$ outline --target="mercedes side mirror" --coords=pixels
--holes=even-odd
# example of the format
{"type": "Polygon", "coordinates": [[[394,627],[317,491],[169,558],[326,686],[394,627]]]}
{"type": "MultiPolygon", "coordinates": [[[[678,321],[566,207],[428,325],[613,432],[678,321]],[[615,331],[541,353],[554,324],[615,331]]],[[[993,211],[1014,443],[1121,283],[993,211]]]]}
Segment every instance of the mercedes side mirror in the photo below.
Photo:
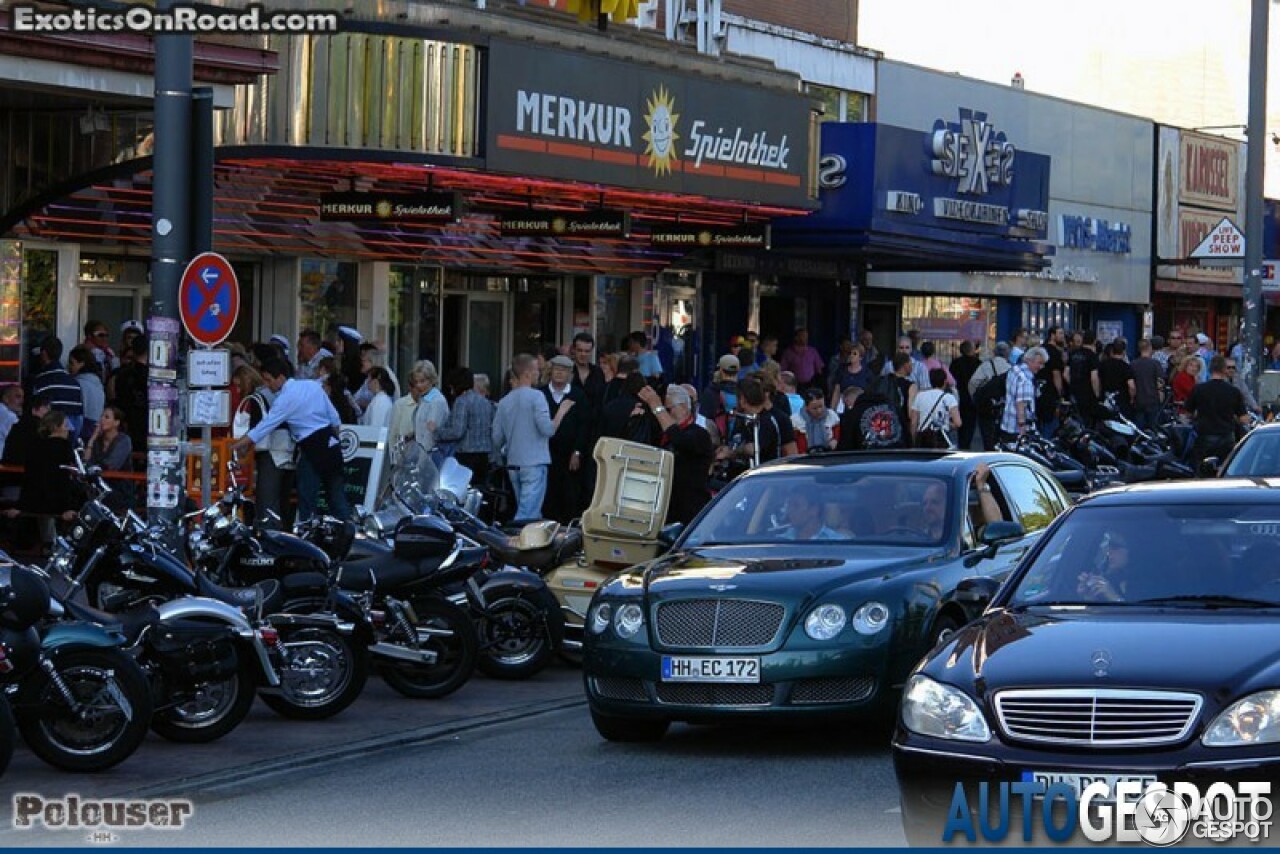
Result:
{"type": "Polygon", "coordinates": [[[1198,466],[1197,473],[1198,477],[1203,478],[1216,478],[1222,461],[1220,458],[1211,456],[1203,459],[1198,466]]]}
{"type": "Polygon", "coordinates": [[[665,526],[659,531],[657,539],[664,550],[670,550],[683,532],[685,527],[684,523],[677,522],[665,526]]]}

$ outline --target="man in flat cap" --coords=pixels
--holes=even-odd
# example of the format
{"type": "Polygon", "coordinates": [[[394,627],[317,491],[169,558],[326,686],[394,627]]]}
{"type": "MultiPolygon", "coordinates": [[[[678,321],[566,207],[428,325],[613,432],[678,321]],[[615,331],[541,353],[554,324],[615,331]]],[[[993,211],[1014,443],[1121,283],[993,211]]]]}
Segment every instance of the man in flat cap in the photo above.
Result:
{"type": "Polygon", "coordinates": [[[543,517],[566,523],[577,517],[584,508],[580,472],[591,449],[588,445],[591,436],[590,409],[584,391],[571,383],[575,363],[567,356],[558,354],[549,361],[550,371],[549,383],[541,389],[547,401],[549,414],[554,416],[563,400],[568,399],[574,401],[574,407],[567,413],[549,443],[551,458],[546,496],[543,505],[543,517]]]}

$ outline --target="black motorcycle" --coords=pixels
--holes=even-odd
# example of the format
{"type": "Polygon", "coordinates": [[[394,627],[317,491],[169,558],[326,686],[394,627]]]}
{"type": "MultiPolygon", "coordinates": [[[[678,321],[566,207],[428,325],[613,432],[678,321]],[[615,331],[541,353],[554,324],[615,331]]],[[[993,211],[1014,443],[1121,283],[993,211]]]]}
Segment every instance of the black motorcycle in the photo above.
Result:
{"type": "Polygon", "coordinates": [[[442,586],[442,593],[469,613],[479,638],[478,669],[493,678],[513,680],[528,679],[548,666],[565,638],[564,620],[558,604],[542,576],[581,551],[582,535],[580,527],[556,534],[552,543],[543,548],[521,549],[514,545],[510,532],[481,519],[483,495],[469,486],[472,472],[450,457],[441,468],[436,489],[423,489],[412,472],[395,476],[387,505],[364,520],[365,539],[353,539],[350,533],[336,537],[337,520],[324,520],[314,524],[302,534],[317,543],[336,561],[367,557],[371,547],[365,544],[391,538],[402,520],[416,516],[439,516],[461,537],[458,546],[483,546],[493,561],[468,581],[442,586]]]}
{"type": "Polygon", "coordinates": [[[328,609],[336,598],[350,600],[369,619],[375,634],[370,649],[376,670],[396,691],[413,698],[438,698],[454,692],[468,680],[476,667],[477,645],[475,630],[467,613],[440,593],[443,586],[465,582],[486,566],[485,550],[463,548],[447,527],[421,522],[399,526],[390,544],[379,542],[353,549],[355,526],[333,520],[318,520],[298,526],[304,537],[255,529],[241,520],[254,517],[254,508],[237,479],[238,467],[230,466],[232,486],[216,504],[200,512],[201,525],[187,537],[193,560],[224,584],[248,584],[277,579],[283,584],[284,609],[292,613],[312,613],[328,609]],[[335,561],[328,552],[349,556],[345,561],[335,561]]]}
{"type": "MultiPolygon", "coordinates": [[[[89,607],[130,620],[119,626],[139,634],[153,618],[146,609],[160,607],[161,621],[198,619],[231,628],[238,640],[239,661],[256,672],[256,685],[264,703],[283,716],[302,719],[323,719],[341,712],[358,697],[368,676],[367,650],[373,631],[363,612],[347,597],[333,597],[333,611],[300,614],[284,612],[282,584],[274,581],[244,588],[222,587],[167,552],[162,531],[148,528],[132,511],[120,505],[95,468],[76,473],[90,493],[66,537],[56,541],[47,569],[50,576],[61,575],[72,581],[71,595],[82,596],[89,607]]],[[[222,727],[234,726],[234,715],[247,710],[241,689],[249,686],[239,667],[235,676],[222,679],[218,691],[209,690],[195,703],[167,704],[160,726],[166,735],[182,740],[209,740],[222,727]]],[[[164,657],[182,654],[171,650],[152,650],[151,661],[162,674],[164,657]]],[[[168,644],[185,647],[200,640],[173,636],[168,644]]],[[[205,673],[215,673],[227,665],[224,659],[205,673]]]]}
{"type": "Polygon", "coordinates": [[[4,697],[0,704],[0,771],[7,763],[13,747],[11,735],[13,723],[33,752],[50,765],[68,771],[100,771],[112,767],[133,754],[145,738],[152,713],[151,690],[145,673],[124,650],[125,638],[111,629],[91,623],[67,620],[61,606],[52,599],[46,580],[36,571],[14,563],[0,562],[0,683],[4,697]],[[12,722],[5,714],[12,708],[12,722]]]}

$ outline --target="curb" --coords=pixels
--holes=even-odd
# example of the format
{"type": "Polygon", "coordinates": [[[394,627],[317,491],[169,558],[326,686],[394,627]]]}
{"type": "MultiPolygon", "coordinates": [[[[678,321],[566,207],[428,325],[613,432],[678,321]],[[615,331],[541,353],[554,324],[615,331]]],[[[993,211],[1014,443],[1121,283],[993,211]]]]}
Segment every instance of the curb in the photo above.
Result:
{"type": "Polygon", "coordinates": [[[420,745],[449,736],[587,705],[586,699],[580,695],[543,701],[493,712],[461,718],[348,743],[338,747],[318,749],[189,777],[181,777],[127,791],[115,797],[121,798],[154,798],[213,792],[292,771],[321,766],[390,749],[420,745]]]}

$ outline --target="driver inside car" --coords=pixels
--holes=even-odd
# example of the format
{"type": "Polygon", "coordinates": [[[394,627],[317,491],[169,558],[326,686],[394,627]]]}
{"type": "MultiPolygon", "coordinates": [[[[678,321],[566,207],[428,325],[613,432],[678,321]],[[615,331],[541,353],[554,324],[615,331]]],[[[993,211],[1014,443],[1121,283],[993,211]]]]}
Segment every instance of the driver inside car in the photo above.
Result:
{"type": "Polygon", "coordinates": [[[786,520],[789,524],[778,532],[778,537],[783,540],[837,540],[842,538],[839,533],[824,524],[823,503],[814,499],[809,490],[802,488],[797,488],[790,493],[786,501],[785,510],[786,520]]]}
{"type": "Polygon", "coordinates": [[[1130,559],[1128,543],[1124,538],[1113,533],[1108,535],[1102,549],[1101,569],[1091,572],[1082,572],[1078,578],[1077,593],[1088,601],[1103,602],[1122,602],[1126,600],[1128,567],[1130,559]]]}

